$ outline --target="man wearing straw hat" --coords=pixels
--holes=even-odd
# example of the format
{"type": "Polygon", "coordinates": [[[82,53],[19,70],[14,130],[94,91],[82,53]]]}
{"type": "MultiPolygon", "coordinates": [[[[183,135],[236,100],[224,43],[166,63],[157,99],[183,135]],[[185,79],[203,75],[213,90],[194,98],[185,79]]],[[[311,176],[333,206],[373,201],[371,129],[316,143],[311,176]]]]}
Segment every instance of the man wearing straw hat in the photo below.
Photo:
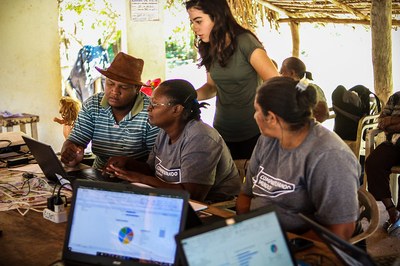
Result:
{"type": "Polygon", "coordinates": [[[141,78],[144,61],[121,52],[120,51],[107,69],[95,68],[106,77],[105,86],[105,91],[92,96],[85,101],[72,130],[72,131],[63,145],[61,152],[61,158],[62,162],[69,166],[74,166],[81,162],[83,158],[85,148],[92,140],[92,151],[96,156],[93,166],[98,169],[102,169],[110,157],[115,156],[128,156],[140,159],[146,159],[149,152],[154,144],[159,128],[149,125],[147,109],[149,105],[149,99],[139,91],[143,84],[141,78]]]}

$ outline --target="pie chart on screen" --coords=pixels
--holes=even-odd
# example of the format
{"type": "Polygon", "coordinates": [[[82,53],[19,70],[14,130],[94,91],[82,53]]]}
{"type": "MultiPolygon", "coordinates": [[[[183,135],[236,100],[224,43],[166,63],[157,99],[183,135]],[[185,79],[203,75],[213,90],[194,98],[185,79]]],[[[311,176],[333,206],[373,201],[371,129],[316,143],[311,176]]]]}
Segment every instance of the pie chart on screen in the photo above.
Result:
{"type": "Polygon", "coordinates": [[[119,232],[119,239],[121,243],[125,244],[129,244],[132,240],[134,236],[134,233],[132,229],[128,227],[123,227],[119,232]]]}

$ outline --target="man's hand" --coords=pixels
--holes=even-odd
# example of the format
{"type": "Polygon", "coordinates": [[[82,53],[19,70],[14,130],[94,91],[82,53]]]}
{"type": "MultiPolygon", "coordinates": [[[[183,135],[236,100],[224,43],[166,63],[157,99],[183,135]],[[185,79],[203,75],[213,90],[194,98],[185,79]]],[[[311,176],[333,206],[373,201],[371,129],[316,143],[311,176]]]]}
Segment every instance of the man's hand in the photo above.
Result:
{"type": "Polygon", "coordinates": [[[378,119],[378,128],[382,130],[386,131],[386,128],[391,125],[391,116],[385,116],[387,117],[382,117],[378,119]]]}
{"type": "Polygon", "coordinates": [[[80,163],[83,159],[84,155],[84,147],[77,145],[71,141],[67,140],[66,140],[62,148],[61,153],[61,161],[68,166],[75,166],[80,163]]]}

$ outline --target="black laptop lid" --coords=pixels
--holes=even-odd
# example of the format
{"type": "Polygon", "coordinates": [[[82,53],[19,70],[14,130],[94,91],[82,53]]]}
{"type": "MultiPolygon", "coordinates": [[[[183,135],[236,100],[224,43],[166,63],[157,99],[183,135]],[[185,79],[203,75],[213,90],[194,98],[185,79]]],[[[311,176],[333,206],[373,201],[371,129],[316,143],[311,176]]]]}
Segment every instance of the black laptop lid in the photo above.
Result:
{"type": "Polygon", "coordinates": [[[268,265],[281,266],[295,265],[294,259],[290,251],[287,240],[286,235],[282,230],[276,212],[270,207],[266,207],[241,215],[221,221],[188,230],[177,235],[176,239],[179,251],[182,255],[182,261],[184,265],[268,265]]]}
{"type": "Polygon", "coordinates": [[[188,192],[181,190],[172,190],[153,188],[136,187],[130,184],[99,182],[84,180],[76,180],[74,190],[63,251],[63,260],[67,262],[74,262],[78,264],[115,265],[136,265],[149,264],[174,265],[176,258],[176,245],[174,237],[184,228],[189,196],[188,192]]]}
{"type": "Polygon", "coordinates": [[[33,155],[39,166],[42,170],[44,174],[49,180],[57,182],[58,180],[55,174],[57,174],[63,177],[67,175],[60,161],[51,146],[31,138],[24,136],[22,136],[32,155],[33,155]]]}
{"type": "Polygon", "coordinates": [[[332,251],[344,265],[348,265],[373,266],[375,265],[372,258],[364,251],[348,242],[340,238],[336,235],[321,225],[304,215],[300,213],[299,215],[324,242],[332,251]]]}

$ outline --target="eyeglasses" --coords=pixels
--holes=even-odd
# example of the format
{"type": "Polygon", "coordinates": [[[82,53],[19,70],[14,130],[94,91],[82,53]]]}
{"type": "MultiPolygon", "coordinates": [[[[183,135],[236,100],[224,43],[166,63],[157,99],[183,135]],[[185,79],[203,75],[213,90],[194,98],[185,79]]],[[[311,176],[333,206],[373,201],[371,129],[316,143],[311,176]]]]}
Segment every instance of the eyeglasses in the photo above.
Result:
{"type": "Polygon", "coordinates": [[[153,99],[149,99],[149,107],[154,108],[160,106],[171,106],[174,104],[172,103],[155,103],[151,100],[153,99]]]}

